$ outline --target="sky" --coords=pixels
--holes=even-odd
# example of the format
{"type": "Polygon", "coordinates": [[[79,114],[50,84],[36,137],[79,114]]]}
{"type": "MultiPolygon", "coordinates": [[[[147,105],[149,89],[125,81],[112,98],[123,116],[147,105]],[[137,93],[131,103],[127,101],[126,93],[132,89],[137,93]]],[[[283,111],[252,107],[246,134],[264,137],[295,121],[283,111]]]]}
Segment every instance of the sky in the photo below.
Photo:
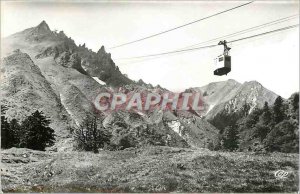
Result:
{"type": "MultiPolygon", "coordinates": [[[[42,20],[46,21],[52,30],[63,30],[65,34],[75,40],[76,44],[84,44],[96,52],[103,44],[107,52],[111,53],[112,58],[123,73],[133,80],[142,79],[146,82],[154,85],[158,84],[173,91],[180,91],[192,87],[199,87],[214,82],[233,79],[241,83],[254,80],[258,81],[265,87],[287,99],[294,92],[299,91],[299,27],[272,34],[229,44],[231,48],[232,70],[227,76],[213,76],[214,58],[222,53],[222,46],[190,52],[165,56],[146,60],[121,60],[124,58],[159,53],[178,49],[201,42],[209,40],[299,13],[299,1],[288,0],[290,1],[256,1],[248,5],[168,33],[133,44],[113,49],[108,48],[145,37],[213,14],[243,4],[248,1],[150,1],[84,1],[49,1],[45,2],[39,1],[1,1],[1,37],[5,37],[30,27],[37,26],[42,20]]],[[[228,41],[299,23],[299,15],[298,17],[285,22],[270,26],[244,34],[226,39],[228,41]]],[[[218,40],[209,44],[218,44],[218,40]]]]}

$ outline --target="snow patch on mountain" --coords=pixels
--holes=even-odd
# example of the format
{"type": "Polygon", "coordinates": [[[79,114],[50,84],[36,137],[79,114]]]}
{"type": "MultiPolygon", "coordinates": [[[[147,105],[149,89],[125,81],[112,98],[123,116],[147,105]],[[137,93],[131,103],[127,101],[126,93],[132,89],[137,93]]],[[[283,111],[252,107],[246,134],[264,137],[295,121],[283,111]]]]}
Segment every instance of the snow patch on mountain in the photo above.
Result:
{"type": "Polygon", "coordinates": [[[181,132],[180,128],[181,130],[181,123],[178,121],[172,121],[167,123],[168,127],[169,127],[175,132],[181,136],[182,136],[181,132]]]}
{"type": "Polygon", "coordinates": [[[91,77],[100,84],[102,85],[106,85],[106,83],[98,78],[99,77],[91,77]]]}

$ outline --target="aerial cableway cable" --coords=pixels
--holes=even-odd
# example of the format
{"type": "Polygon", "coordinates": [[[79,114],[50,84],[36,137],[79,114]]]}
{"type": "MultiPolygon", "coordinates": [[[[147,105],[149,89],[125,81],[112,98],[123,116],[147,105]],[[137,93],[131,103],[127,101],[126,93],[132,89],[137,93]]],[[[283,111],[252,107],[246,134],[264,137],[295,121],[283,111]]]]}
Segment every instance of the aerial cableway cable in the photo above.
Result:
{"type": "Polygon", "coordinates": [[[281,28],[266,32],[250,36],[234,40],[230,41],[227,42],[230,43],[231,43],[240,41],[256,37],[268,34],[277,32],[287,30],[293,28],[295,28],[299,26],[299,24],[295,24],[297,25],[286,26],[288,27],[281,28]]]}
{"type": "Polygon", "coordinates": [[[240,31],[236,32],[223,36],[212,39],[206,41],[191,45],[181,48],[179,49],[183,49],[197,46],[214,41],[219,40],[225,38],[233,37],[239,35],[243,34],[256,30],[270,26],[280,23],[285,22],[292,19],[297,18],[298,18],[299,14],[297,14],[290,16],[286,17],[276,20],[266,23],[256,26],[251,27],[240,31]]]}
{"type": "Polygon", "coordinates": [[[204,20],[208,19],[221,14],[228,12],[233,10],[250,4],[254,2],[255,1],[251,1],[244,4],[228,9],[214,14],[191,22],[175,27],[168,30],[163,31],[149,36],[132,41],[118,45],[109,48],[107,49],[112,49],[120,47],[131,44],[145,40],[151,38],[176,30],[187,26],[204,20]]]}
{"type": "Polygon", "coordinates": [[[123,58],[118,59],[118,60],[123,59],[136,59],[150,57],[165,55],[176,53],[185,52],[190,51],[203,49],[210,48],[217,46],[219,45],[215,44],[214,45],[210,45],[206,46],[193,48],[187,49],[178,50],[167,52],[160,53],[147,55],[139,56],[135,57],[123,58]]]}
{"type": "MultiPolygon", "coordinates": [[[[230,37],[232,37],[243,34],[250,32],[254,30],[260,29],[268,26],[277,24],[283,22],[287,21],[296,17],[300,15],[299,14],[295,14],[297,15],[294,15],[286,17],[276,20],[273,21],[249,28],[236,32],[223,36],[212,39],[202,42],[188,46],[184,47],[180,49],[169,51],[170,52],[182,50],[186,48],[193,47],[200,45],[202,45],[206,43],[208,43],[225,38],[230,37]]],[[[131,59],[131,57],[129,58],[125,58],[113,59],[116,60],[131,59]]]]}
{"type": "MultiPolygon", "coordinates": [[[[140,56],[124,58],[117,59],[119,60],[124,59],[138,59],[151,57],[158,56],[166,55],[176,53],[186,52],[203,49],[211,48],[216,46],[220,46],[217,44],[213,44],[215,45],[210,45],[206,46],[198,47],[187,49],[183,49],[167,52],[153,54],[140,56]]],[[[298,27],[300,25],[298,24],[294,25],[292,25],[265,32],[258,34],[246,37],[240,38],[235,40],[227,41],[227,43],[232,43],[248,39],[252,38],[269,34],[286,30],[298,27]]]]}

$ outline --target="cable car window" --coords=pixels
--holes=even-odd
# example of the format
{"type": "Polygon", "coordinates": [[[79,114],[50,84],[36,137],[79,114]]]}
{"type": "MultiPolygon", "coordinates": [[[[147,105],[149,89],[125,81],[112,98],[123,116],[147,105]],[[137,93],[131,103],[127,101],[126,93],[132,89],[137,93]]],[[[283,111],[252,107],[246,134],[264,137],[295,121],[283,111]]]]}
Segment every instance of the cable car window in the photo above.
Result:
{"type": "Polygon", "coordinates": [[[219,57],[219,62],[222,61],[223,61],[223,57],[221,57],[220,59],[219,57]]]}

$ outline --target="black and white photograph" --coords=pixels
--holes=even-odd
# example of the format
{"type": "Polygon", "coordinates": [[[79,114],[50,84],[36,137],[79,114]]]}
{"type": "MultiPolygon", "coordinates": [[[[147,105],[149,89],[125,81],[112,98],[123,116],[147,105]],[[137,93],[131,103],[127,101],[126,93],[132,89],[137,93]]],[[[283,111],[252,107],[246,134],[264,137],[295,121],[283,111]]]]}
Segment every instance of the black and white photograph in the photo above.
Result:
{"type": "Polygon", "coordinates": [[[6,193],[298,193],[299,187],[299,0],[155,0],[1,0],[1,57],[0,72],[1,138],[1,192],[6,193]]]}

